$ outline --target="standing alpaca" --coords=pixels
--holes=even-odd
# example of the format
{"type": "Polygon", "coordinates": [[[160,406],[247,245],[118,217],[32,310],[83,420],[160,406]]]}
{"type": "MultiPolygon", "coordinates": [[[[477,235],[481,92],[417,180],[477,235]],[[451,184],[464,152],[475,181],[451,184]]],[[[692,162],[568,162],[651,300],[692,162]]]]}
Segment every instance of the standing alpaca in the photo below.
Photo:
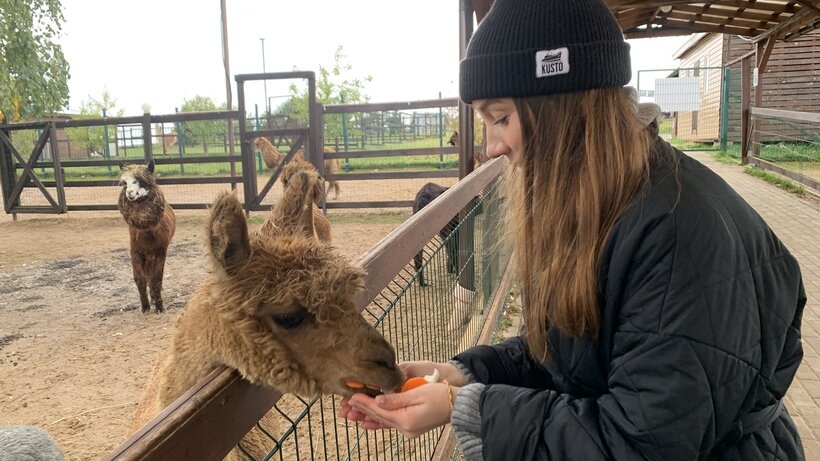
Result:
{"type": "MultiPolygon", "coordinates": [[[[325,392],[346,395],[362,391],[373,395],[400,387],[404,375],[397,366],[394,349],[361,315],[352,301],[352,295],[363,287],[364,271],[352,265],[334,249],[316,240],[311,210],[315,192],[314,180],[308,171],[297,171],[291,177],[282,200],[273,207],[266,223],[257,233],[249,234],[242,207],[235,195],[223,192],[212,205],[206,231],[206,240],[213,269],[193,295],[177,323],[169,351],[157,366],[137,411],[134,429],[138,429],[214,369],[222,365],[234,368],[249,382],[308,397],[325,392]],[[348,382],[367,384],[361,389],[347,387],[348,382]]],[[[240,442],[241,447],[260,460],[270,449],[270,441],[253,429],[240,442]]],[[[276,427],[275,411],[264,416],[260,425],[267,428],[276,427]]],[[[241,458],[236,448],[230,456],[241,458]]]]}
{"type": "Polygon", "coordinates": [[[150,286],[150,293],[157,313],[164,312],[164,307],[161,293],[164,268],[168,247],[175,231],[176,222],[174,212],[167,203],[162,192],[156,182],[153,159],[146,165],[121,165],[122,173],[119,181],[123,187],[119,197],[118,208],[129,226],[130,240],[130,253],[134,279],[139,293],[143,314],[151,309],[146,287],[150,286]]]}
{"type": "MultiPolygon", "coordinates": [[[[441,238],[445,243],[445,248],[447,260],[446,269],[448,273],[456,273],[458,266],[458,229],[460,222],[458,216],[454,216],[438,233],[441,238]]],[[[413,214],[415,214],[428,205],[442,194],[449,188],[431,182],[425,184],[417,193],[414,199],[413,206],[413,214]]],[[[418,274],[420,286],[424,287],[428,285],[425,279],[423,269],[423,250],[417,253],[414,258],[414,268],[418,274]]]]}
{"type": "MultiPolygon", "coordinates": [[[[447,258],[447,263],[446,267],[448,273],[456,273],[458,268],[458,239],[459,241],[458,229],[460,222],[458,216],[454,216],[438,233],[445,243],[445,247],[447,258]]],[[[416,214],[435,199],[445,192],[449,188],[430,182],[424,185],[417,193],[414,199],[412,207],[412,214],[416,214]]],[[[414,257],[414,267],[419,277],[419,284],[423,287],[427,286],[423,270],[423,251],[419,251],[414,257]]],[[[474,169],[480,167],[483,160],[480,153],[474,153],[474,169]]],[[[471,209],[477,203],[477,198],[468,205],[467,210],[471,209]]],[[[458,133],[455,131],[450,140],[457,139],[458,133]]]]}
{"type": "MultiPolygon", "coordinates": [[[[256,137],[254,143],[255,147],[261,151],[264,162],[268,169],[273,169],[283,161],[285,155],[281,152],[269,141],[263,137],[256,137]]],[[[338,159],[325,159],[324,164],[325,174],[337,174],[341,167],[338,159]]],[[[327,181],[327,191],[334,190],[334,199],[338,199],[340,192],[338,181],[327,181]]],[[[293,160],[304,160],[304,148],[299,148],[293,156],[293,160]]],[[[333,148],[325,147],[324,153],[333,153],[337,152],[333,148]]]]}
{"type": "MultiPolygon", "coordinates": [[[[330,224],[327,218],[318,206],[321,202],[324,191],[322,184],[323,180],[322,178],[311,164],[301,160],[296,160],[283,167],[280,179],[283,185],[283,188],[287,189],[291,177],[297,172],[304,172],[313,192],[312,216],[313,220],[312,225],[316,232],[317,239],[328,244],[332,241],[330,224]]],[[[271,225],[270,221],[266,221],[265,225],[271,225]]]]}

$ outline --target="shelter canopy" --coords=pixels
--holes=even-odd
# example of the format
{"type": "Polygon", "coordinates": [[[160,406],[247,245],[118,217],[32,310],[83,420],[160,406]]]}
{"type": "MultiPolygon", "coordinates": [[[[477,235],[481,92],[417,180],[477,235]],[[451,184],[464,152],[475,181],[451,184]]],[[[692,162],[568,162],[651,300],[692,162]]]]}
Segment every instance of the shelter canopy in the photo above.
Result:
{"type": "MultiPolygon", "coordinates": [[[[698,33],[722,33],[739,35],[759,41],[769,38],[788,41],[796,39],[820,27],[820,0],[721,0],[694,2],[683,0],[604,0],[615,15],[627,39],[688,35],[698,33]]],[[[479,23],[489,9],[493,0],[472,0],[479,23]]]]}

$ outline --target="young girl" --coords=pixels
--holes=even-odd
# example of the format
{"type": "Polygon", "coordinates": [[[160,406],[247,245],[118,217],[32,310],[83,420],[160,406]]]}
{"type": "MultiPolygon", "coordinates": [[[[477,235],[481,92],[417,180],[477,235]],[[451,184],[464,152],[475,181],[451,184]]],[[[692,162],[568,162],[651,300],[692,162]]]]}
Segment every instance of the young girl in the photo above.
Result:
{"type": "Polygon", "coordinates": [[[737,459],[804,459],[800,438],[782,400],[801,362],[800,321],[806,300],[798,264],[758,214],[717,175],[657,137],[657,130],[640,121],[635,100],[624,86],[630,79],[629,49],[610,10],[599,0],[497,0],[473,36],[461,66],[460,97],[481,113],[487,128],[487,150],[489,157],[507,156],[511,164],[511,198],[519,276],[523,285],[525,334],[495,346],[477,346],[458,355],[449,363],[413,362],[402,364],[407,376],[422,376],[438,368],[443,382],[373,399],[360,393],[342,401],[341,414],[368,429],[395,427],[411,438],[450,422],[467,460],[596,459],[737,459]]]}

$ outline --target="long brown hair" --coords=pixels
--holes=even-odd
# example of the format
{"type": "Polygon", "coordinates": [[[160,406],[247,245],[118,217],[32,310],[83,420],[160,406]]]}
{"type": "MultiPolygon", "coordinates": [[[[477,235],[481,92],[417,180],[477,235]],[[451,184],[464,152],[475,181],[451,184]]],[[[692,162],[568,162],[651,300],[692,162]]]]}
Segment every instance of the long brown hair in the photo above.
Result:
{"type": "Polygon", "coordinates": [[[649,174],[649,136],[637,117],[634,99],[622,88],[610,88],[574,93],[519,99],[514,101],[520,118],[524,143],[521,164],[510,171],[511,223],[515,223],[517,259],[526,304],[524,315],[529,351],[536,360],[547,361],[550,357],[547,331],[551,324],[570,336],[597,335],[600,325],[598,298],[599,259],[610,232],[649,174]]]}

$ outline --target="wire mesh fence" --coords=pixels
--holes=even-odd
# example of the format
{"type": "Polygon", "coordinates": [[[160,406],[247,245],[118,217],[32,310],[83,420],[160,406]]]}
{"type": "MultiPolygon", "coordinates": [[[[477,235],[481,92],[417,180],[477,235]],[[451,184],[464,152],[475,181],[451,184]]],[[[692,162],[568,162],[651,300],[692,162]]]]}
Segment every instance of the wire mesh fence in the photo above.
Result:
{"type": "Polygon", "coordinates": [[[787,172],[796,173],[812,181],[816,184],[820,184],[820,118],[813,114],[784,111],[768,111],[764,109],[756,109],[752,112],[756,128],[752,138],[752,147],[755,157],[765,161],[787,172]]]}
{"type": "MultiPolygon", "coordinates": [[[[362,313],[368,322],[375,326],[396,349],[398,361],[423,360],[446,361],[462,350],[475,344],[485,324],[495,325],[498,319],[488,318],[488,306],[496,295],[511,255],[510,245],[499,243],[502,203],[498,183],[494,182],[477,197],[422,250],[419,271],[411,260],[362,313]],[[420,269],[424,273],[425,287],[420,284],[420,269]]],[[[291,460],[428,460],[435,451],[442,429],[434,430],[416,439],[408,439],[393,430],[365,431],[337,415],[340,397],[333,395],[307,400],[291,394],[281,398],[272,411],[278,423],[271,428],[259,424],[251,431],[258,437],[266,439],[270,450],[264,459],[291,460]]],[[[248,459],[253,459],[248,453],[244,452],[248,459]]]]}

